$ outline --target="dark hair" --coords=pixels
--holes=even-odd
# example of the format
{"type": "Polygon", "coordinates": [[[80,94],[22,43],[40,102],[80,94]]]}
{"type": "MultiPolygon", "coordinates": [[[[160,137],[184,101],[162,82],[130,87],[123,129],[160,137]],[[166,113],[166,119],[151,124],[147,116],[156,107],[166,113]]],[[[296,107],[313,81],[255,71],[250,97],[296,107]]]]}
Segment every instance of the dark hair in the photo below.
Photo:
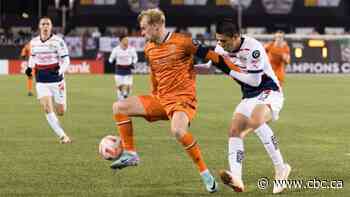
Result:
{"type": "Polygon", "coordinates": [[[240,30],[236,23],[234,23],[232,19],[227,18],[220,21],[216,24],[216,33],[226,35],[224,36],[232,37],[236,35],[240,35],[240,30]]]}
{"type": "Polygon", "coordinates": [[[120,41],[129,36],[126,34],[122,34],[124,35],[120,35],[119,38],[120,41]]]}
{"type": "Polygon", "coordinates": [[[39,21],[41,21],[43,19],[49,19],[52,23],[52,19],[48,16],[43,16],[41,17],[40,17],[39,21]]]}

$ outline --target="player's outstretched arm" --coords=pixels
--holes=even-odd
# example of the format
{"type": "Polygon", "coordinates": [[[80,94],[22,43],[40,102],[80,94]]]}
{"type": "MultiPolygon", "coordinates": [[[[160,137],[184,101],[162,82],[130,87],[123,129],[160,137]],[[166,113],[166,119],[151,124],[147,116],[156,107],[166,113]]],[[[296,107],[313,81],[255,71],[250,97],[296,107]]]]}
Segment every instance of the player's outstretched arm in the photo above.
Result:
{"type": "Polygon", "coordinates": [[[202,59],[209,60],[213,63],[212,64],[223,72],[228,75],[230,75],[231,70],[233,70],[237,72],[240,72],[240,68],[231,62],[231,61],[215,52],[207,47],[206,47],[202,45],[198,45],[197,48],[196,54],[195,55],[202,59]]]}
{"type": "Polygon", "coordinates": [[[228,75],[239,81],[243,82],[251,86],[252,86],[256,87],[260,85],[262,79],[261,74],[262,76],[262,70],[253,71],[249,71],[249,69],[247,73],[242,73],[239,67],[231,62],[230,60],[222,56],[206,47],[199,45],[197,48],[196,56],[197,56],[203,59],[211,60],[214,66],[215,66],[223,72],[228,75]]]}

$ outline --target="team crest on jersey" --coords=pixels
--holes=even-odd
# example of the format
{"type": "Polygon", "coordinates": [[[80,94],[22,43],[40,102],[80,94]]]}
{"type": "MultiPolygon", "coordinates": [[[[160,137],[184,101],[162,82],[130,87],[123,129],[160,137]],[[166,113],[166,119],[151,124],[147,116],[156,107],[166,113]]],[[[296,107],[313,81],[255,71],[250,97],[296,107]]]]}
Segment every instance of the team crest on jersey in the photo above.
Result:
{"type": "Polygon", "coordinates": [[[192,39],[192,41],[193,45],[197,46],[201,45],[201,42],[197,39],[192,39]]]}
{"type": "Polygon", "coordinates": [[[48,48],[53,50],[57,47],[53,44],[50,44],[49,43],[48,48]]]}
{"type": "Polygon", "coordinates": [[[252,54],[252,57],[256,59],[260,57],[260,51],[258,50],[254,50],[252,54]]]}

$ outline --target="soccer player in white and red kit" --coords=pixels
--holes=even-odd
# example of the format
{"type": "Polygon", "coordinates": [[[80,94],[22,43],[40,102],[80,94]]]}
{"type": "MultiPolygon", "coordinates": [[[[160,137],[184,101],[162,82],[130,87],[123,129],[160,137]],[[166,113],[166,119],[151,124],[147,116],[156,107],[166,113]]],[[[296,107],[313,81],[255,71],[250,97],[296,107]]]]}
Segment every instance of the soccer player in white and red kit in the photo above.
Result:
{"type": "Polygon", "coordinates": [[[135,48],[130,46],[128,41],[128,37],[124,36],[120,36],[120,44],[112,50],[112,51],[109,58],[109,63],[114,63],[115,67],[115,79],[117,94],[117,99],[120,100],[127,98],[131,92],[133,81],[132,71],[130,71],[134,68],[134,64],[138,62],[138,57],[135,48]]]}
{"type": "Polygon", "coordinates": [[[66,89],[64,77],[64,74],[70,63],[70,60],[67,47],[63,39],[57,36],[52,33],[52,20],[47,17],[42,17],[39,22],[39,36],[32,39],[30,43],[31,47],[31,55],[29,59],[28,71],[35,67],[35,72],[37,97],[45,113],[46,118],[51,128],[59,138],[60,143],[70,143],[71,139],[67,135],[60,124],[56,114],[62,116],[66,110],[66,89]]]}
{"type": "MultiPolygon", "coordinates": [[[[244,192],[244,185],[242,179],[242,165],[244,158],[244,149],[243,140],[246,134],[254,130],[260,140],[263,144],[275,167],[275,180],[287,180],[292,167],[284,162],[282,155],[278,146],[276,137],[268,124],[269,122],[278,120],[280,111],[283,107],[284,97],[280,84],[272,68],[264,48],[260,42],[253,38],[245,36],[241,36],[238,26],[230,21],[225,21],[218,23],[216,33],[217,45],[214,51],[222,55],[228,60],[239,68],[239,71],[230,69],[223,64],[214,65],[230,76],[241,86],[242,99],[235,109],[231,122],[231,126],[229,131],[228,150],[228,157],[230,169],[221,171],[220,176],[224,183],[233,189],[237,192],[244,192]]],[[[274,184],[273,193],[281,193],[285,188],[274,184]]]]}

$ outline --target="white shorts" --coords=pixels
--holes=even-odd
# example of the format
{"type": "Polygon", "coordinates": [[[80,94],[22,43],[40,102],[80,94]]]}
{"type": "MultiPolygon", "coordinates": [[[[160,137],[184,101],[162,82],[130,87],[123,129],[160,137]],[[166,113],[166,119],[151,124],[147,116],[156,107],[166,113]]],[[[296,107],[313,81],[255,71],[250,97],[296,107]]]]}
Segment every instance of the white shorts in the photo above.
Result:
{"type": "Polygon", "coordinates": [[[133,76],[131,75],[115,75],[115,79],[116,85],[132,85],[133,83],[133,76]]]}
{"type": "Polygon", "coordinates": [[[53,97],[55,103],[59,104],[63,104],[65,106],[64,108],[66,109],[66,87],[65,82],[63,79],[61,82],[45,83],[36,82],[37,98],[39,99],[45,96],[48,96],[53,97]]]}
{"type": "Polygon", "coordinates": [[[234,113],[240,113],[249,118],[251,117],[252,112],[257,104],[266,104],[270,106],[272,111],[272,120],[274,121],[279,119],[279,113],[283,106],[284,101],[284,97],[283,94],[277,91],[265,91],[255,97],[243,99],[238,105],[235,110],[234,113]]]}

